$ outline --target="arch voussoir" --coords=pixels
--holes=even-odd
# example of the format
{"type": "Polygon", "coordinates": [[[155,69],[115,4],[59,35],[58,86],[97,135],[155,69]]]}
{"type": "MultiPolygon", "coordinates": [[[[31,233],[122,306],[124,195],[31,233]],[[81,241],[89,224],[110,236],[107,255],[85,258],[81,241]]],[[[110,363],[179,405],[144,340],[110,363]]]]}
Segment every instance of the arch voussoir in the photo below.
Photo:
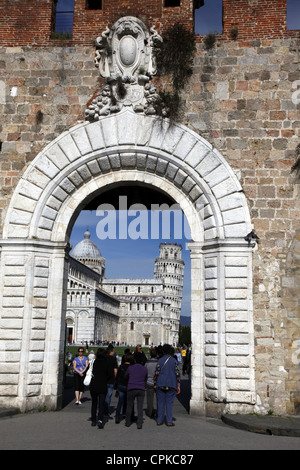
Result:
{"type": "Polygon", "coordinates": [[[21,236],[46,236],[47,230],[52,231],[55,220],[54,210],[58,210],[64,200],[69,197],[83,184],[102,173],[114,172],[134,169],[158,174],[172,182],[178,187],[196,204],[204,209],[209,205],[213,210],[207,221],[205,209],[204,224],[206,231],[206,239],[234,237],[237,228],[242,235],[250,229],[250,220],[247,212],[245,199],[237,196],[234,200],[239,200],[239,206],[223,211],[222,199],[242,191],[237,179],[224,159],[208,142],[180,125],[169,126],[166,121],[160,122],[150,117],[146,118],[131,112],[127,112],[114,116],[110,116],[95,123],[78,125],[58,138],[36,157],[24,175],[18,187],[8,214],[8,232],[4,235],[15,238],[17,232],[21,236]],[[20,210],[24,212],[21,216],[20,210]]]}

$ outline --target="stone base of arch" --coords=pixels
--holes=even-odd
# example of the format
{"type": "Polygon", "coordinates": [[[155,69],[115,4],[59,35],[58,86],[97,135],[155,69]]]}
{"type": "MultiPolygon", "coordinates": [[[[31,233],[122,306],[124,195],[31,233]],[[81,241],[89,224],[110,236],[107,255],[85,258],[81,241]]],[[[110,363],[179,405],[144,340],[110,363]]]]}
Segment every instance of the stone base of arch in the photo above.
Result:
{"type": "Polygon", "coordinates": [[[0,351],[1,363],[0,406],[19,408],[21,412],[45,407],[49,410],[59,409],[62,403],[64,363],[65,333],[65,326],[64,315],[66,307],[66,288],[67,274],[66,253],[69,249],[65,243],[57,243],[34,240],[2,240],[0,268],[2,274],[0,288],[1,324],[0,351]]]}
{"type": "Polygon", "coordinates": [[[252,320],[252,286],[250,273],[252,272],[252,254],[244,244],[242,240],[228,240],[221,242],[211,242],[203,245],[195,243],[189,243],[191,255],[191,304],[192,316],[191,320],[192,340],[192,395],[190,403],[190,412],[194,415],[206,415],[215,416],[223,412],[250,412],[256,402],[254,367],[254,336],[252,320]]]}
{"type": "Polygon", "coordinates": [[[234,173],[221,155],[199,136],[181,125],[157,124],[155,119],[127,111],[92,124],[83,123],[71,129],[46,147],[29,166],[16,188],[8,210],[1,241],[0,318],[0,406],[14,406],[24,411],[45,406],[49,409],[57,409],[61,406],[64,356],[68,239],[73,223],[84,204],[111,184],[146,184],[166,193],[180,205],[188,220],[193,240],[189,245],[191,256],[192,393],[190,408],[192,415],[205,415],[213,409],[222,409],[229,412],[243,411],[255,403],[253,316],[252,307],[252,247],[243,239],[251,230],[249,213],[242,189],[234,173]]]}

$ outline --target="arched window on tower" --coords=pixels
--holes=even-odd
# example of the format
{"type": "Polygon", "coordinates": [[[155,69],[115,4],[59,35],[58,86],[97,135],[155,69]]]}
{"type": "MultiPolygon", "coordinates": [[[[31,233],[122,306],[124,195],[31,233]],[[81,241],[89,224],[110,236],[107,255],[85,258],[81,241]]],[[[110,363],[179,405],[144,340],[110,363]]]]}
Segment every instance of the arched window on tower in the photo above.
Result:
{"type": "Polygon", "coordinates": [[[134,330],[134,323],[133,320],[130,324],[130,330],[134,330]]]}

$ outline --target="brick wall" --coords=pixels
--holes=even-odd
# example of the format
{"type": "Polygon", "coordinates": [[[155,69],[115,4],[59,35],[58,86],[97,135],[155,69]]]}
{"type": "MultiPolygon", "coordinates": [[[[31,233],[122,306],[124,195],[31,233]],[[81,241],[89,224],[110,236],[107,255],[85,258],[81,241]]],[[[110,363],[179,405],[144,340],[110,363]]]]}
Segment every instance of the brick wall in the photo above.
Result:
{"type": "Polygon", "coordinates": [[[51,32],[51,23],[53,19],[53,0],[2,0],[0,7],[1,20],[0,25],[0,46],[25,46],[34,45],[38,46],[71,45],[80,44],[89,45],[93,44],[96,38],[105,30],[107,26],[111,27],[121,16],[138,16],[148,27],[156,25],[158,31],[162,31],[171,24],[179,20],[188,28],[193,28],[193,0],[181,0],[181,7],[164,7],[164,0],[129,0],[125,1],[103,0],[103,8],[99,10],[87,10],[85,0],[75,0],[73,27],[72,39],[58,39],[50,38],[51,32]]]}
{"type": "MultiPolygon", "coordinates": [[[[287,38],[300,38],[300,30],[287,30],[287,0],[276,0],[271,2],[268,0],[223,0],[223,33],[216,36],[220,40],[232,40],[232,30],[236,28],[238,33],[238,41],[242,41],[244,46],[250,45],[250,41],[254,39],[264,39],[287,38]]],[[[205,36],[197,35],[197,41],[202,42],[205,36]]],[[[199,13],[201,15],[201,8],[199,13]]]]}
{"type": "Polygon", "coordinates": [[[274,1],[264,0],[236,0],[238,1],[223,0],[223,7],[224,35],[230,36],[230,32],[233,27],[237,27],[239,31],[239,35],[244,39],[252,39],[264,37],[282,37],[286,31],[286,0],[278,0],[274,1]]]}
{"type": "MultiPolygon", "coordinates": [[[[0,6],[0,46],[54,46],[89,45],[93,44],[95,39],[107,26],[111,26],[122,16],[126,15],[139,17],[149,27],[156,24],[157,31],[161,32],[176,21],[180,21],[188,28],[193,29],[193,0],[181,0],[181,7],[164,7],[164,0],[103,0],[101,10],[86,10],[85,5],[85,0],[75,0],[73,28],[72,39],[57,39],[51,38],[51,27],[53,20],[53,0],[2,0],[0,6]]],[[[223,0],[223,20],[224,28],[223,33],[218,39],[227,40],[231,38],[231,29],[237,26],[239,40],[247,41],[258,38],[299,37],[299,31],[286,31],[286,0],[234,0],[223,0]]],[[[203,40],[200,35],[197,40],[203,40]]]]}
{"type": "Polygon", "coordinates": [[[240,174],[242,186],[248,201],[253,225],[260,239],[258,250],[254,254],[254,284],[255,352],[257,388],[262,401],[269,404],[270,409],[286,410],[290,413],[299,412],[299,366],[296,359],[299,355],[299,327],[296,320],[299,315],[299,263],[294,262],[292,270],[289,263],[299,258],[300,184],[290,172],[296,157],[295,148],[300,142],[299,119],[299,105],[293,98],[296,80],[300,80],[299,63],[300,42],[295,39],[255,39],[251,41],[218,41],[214,49],[206,51],[202,44],[198,44],[193,75],[185,91],[186,108],[185,123],[205,138],[224,155],[229,164],[240,174]]]}
{"type": "Polygon", "coordinates": [[[53,5],[52,0],[2,0],[0,3],[0,46],[29,45],[46,45],[49,41],[51,30],[52,9],[53,5]]]}

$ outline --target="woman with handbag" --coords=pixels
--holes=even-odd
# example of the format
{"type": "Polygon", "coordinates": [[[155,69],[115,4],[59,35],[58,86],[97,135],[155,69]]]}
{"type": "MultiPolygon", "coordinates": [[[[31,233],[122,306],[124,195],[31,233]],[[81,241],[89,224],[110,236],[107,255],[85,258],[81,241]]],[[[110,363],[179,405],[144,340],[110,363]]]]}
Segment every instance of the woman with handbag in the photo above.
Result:
{"type": "Polygon", "coordinates": [[[103,429],[104,425],[104,404],[107,392],[107,382],[110,376],[109,367],[106,355],[104,353],[103,349],[99,348],[97,352],[96,358],[93,364],[92,373],[92,377],[90,383],[90,392],[92,400],[91,413],[91,425],[95,427],[97,423],[99,429],[103,429]],[[98,416],[97,413],[97,408],[98,410],[98,416]]]}
{"type": "Polygon", "coordinates": [[[75,391],[76,405],[81,405],[81,400],[84,390],[84,381],[85,373],[87,369],[88,365],[88,358],[82,354],[85,352],[81,346],[78,350],[78,356],[74,359],[73,363],[74,379],[75,391]]]}
{"type": "Polygon", "coordinates": [[[176,359],[172,355],[172,347],[166,343],[163,347],[163,356],[158,359],[158,363],[156,367],[154,378],[154,386],[156,390],[157,398],[157,425],[162,425],[164,421],[164,417],[166,416],[166,426],[174,426],[172,415],[173,403],[176,395],[180,393],[180,375],[176,359]]]}

